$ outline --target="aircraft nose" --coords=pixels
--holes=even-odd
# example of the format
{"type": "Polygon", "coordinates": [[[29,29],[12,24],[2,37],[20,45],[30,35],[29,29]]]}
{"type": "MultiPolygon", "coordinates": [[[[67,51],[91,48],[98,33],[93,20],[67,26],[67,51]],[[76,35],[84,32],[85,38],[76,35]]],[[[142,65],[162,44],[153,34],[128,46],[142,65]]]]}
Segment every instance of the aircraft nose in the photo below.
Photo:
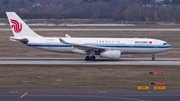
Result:
{"type": "Polygon", "coordinates": [[[168,48],[171,49],[172,47],[172,45],[168,44],[168,48]]]}

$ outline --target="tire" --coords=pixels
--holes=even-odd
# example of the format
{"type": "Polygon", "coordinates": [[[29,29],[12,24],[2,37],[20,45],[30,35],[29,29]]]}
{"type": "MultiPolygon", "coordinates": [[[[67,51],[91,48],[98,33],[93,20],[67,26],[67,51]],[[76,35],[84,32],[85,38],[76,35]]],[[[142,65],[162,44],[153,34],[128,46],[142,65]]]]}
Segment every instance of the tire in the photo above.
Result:
{"type": "Polygon", "coordinates": [[[91,59],[91,61],[95,61],[95,56],[92,56],[91,59]]]}
{"type": "Polygon", "coordinates": [[[85,60],[88,61],[90,60],[90,57],[88,56],[86,56],[85,60]]]}
{"type": "Polygon", "coordinates": [[[152,57],[152,61],[155,61],[155,57],[152,57]]]}

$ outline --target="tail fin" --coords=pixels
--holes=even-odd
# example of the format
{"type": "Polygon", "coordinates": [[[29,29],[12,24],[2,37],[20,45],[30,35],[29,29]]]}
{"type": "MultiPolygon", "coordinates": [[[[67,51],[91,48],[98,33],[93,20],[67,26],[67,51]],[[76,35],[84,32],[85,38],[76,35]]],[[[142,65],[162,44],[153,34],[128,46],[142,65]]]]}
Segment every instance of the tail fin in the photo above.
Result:
{"type": "Polygon", "coordinates": [[[27,24],[25,24],[25,22],[14,12],[6,12],[6,14],[8,18],[8,20],[10,24],[10,26],[12,30],[14,37],[24,37],[28,36],[35,37],[41,37],[41,36],[37,34],[32,30],[31,30],[27,24]]]}

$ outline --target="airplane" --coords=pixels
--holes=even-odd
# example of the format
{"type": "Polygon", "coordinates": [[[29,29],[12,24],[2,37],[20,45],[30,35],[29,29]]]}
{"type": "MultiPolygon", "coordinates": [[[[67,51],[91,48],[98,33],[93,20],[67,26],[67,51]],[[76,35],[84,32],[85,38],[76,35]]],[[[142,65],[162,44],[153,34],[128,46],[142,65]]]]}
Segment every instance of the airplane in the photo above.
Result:
{"type": "Polygon", "coordinates": [[[119,60],[122,54],[152,54],[152,61],[156,60],[155,59],[155,54],[168,51],[172,48],[172,46],[166,42],[158,39],[146,38],[87,38],[81,37],[83,38],[77,37],[71,37],[67,34],[63,37],[44,37],[37,34],[18,16],[15,12],[6,12],[10,26],[12,30],[14,36],[10,36],[10,40],[13,41],[17,41],[29,46],[44,50],[53,52],[66,53],[74,53],[87,55],[85,58],[86,61],[93,61],[96,59],[95,55],[100,55],[101,58],[105,58],[115,60],[119,60]]]}

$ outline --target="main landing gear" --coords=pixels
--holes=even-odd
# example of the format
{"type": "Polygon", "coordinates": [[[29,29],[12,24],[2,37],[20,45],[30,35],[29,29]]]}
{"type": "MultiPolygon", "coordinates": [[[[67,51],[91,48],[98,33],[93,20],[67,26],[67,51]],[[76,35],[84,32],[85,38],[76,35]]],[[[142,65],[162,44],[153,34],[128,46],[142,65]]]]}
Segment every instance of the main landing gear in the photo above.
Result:
{"type": "Polygon", "coordinates": [[[86,56],[85,60],[88,61],[93,61],[97,58],[94,56],[86,56]]]}
{"type": "Polygon", "coordinates": [[[87,55],[85,59],[87,61],[93,61],[97,58],[93,55],[95,55],[95,51],[91,51],[88,53],[88,57],[87,55]]]}
{"type": "Polygon", "coordinates": [[[152,55],[152,61],[155,61],[155,55],[152,55]]]}

